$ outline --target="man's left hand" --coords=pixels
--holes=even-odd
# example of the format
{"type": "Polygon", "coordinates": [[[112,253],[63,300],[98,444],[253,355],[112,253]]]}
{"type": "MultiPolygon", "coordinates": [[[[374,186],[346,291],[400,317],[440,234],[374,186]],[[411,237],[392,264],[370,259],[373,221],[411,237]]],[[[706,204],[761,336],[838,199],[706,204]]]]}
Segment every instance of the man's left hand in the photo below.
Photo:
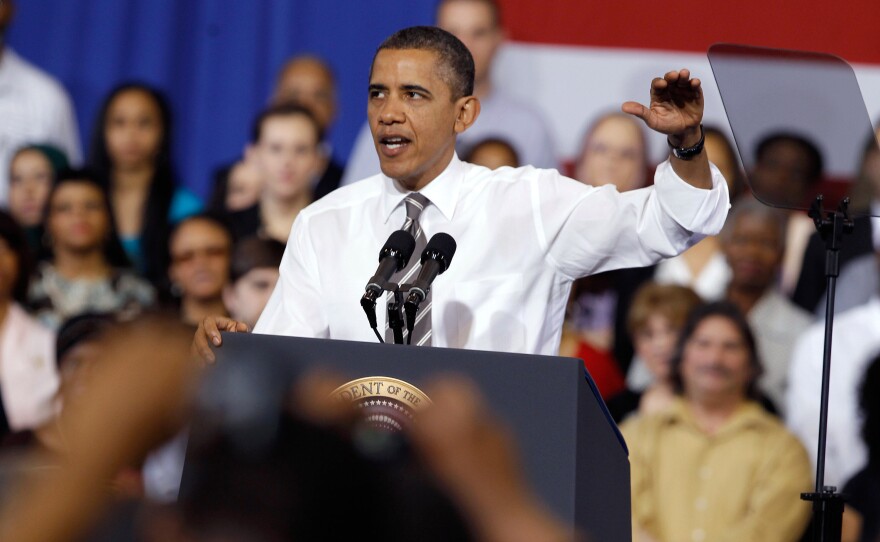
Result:
{"type": "Polygon", "coordinates": [[[688,69],[667,72],[663,78],[656,78],[652,80],[650,108],[633,101],[622,104],[622,111],[641,118],[649,128],[669,136],[670,141],[674,146],[687,147],[696,144],[700,137],[700,124],[703,116],[704,102],[700,79],[692,78],[688,69]]]}

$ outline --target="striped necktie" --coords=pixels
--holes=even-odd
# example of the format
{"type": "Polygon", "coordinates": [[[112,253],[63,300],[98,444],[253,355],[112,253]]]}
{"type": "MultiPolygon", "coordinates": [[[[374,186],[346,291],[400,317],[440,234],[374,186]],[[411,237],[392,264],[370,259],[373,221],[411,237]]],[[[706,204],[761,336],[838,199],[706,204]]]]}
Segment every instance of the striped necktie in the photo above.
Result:
{"type": "MultiPolygon", "coordinates": [[[[426,236],[418,220],[421,213],[430,202],[424,195],[415,192],[409,194],[404,201],[406,209],[406,219],[401,229],[407,231],[412,234],[416,241],[415,249],[406,268],[392,276],[391,281],[398,284],[412,283],[417,277],[421,268],[421,254],[427,243],[426,236]]],[[[421,303],[413,332],[412,345],[431,346],[431,296],[430,291],[427,298],[421,303]]],[[[385,334],[386,342],[393,343],[393,333],[386,321],[386,329],[385,334]]],[[[393,295],[389,293],[386,297],[386,302],[393,301],[393,295]]],[[[406,342],[406,330],[404,330],[404,342],[406,342]]]]}

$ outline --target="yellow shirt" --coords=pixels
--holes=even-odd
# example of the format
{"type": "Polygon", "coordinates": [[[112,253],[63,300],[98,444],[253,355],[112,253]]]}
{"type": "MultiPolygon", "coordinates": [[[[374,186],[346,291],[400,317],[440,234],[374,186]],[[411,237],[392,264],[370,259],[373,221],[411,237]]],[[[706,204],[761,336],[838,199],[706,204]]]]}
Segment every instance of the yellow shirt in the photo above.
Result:
{"type": "Polygon", "coordinates": [[[665,412],[645,417],[636,415],[623,422],[621,429],[630,451],[634,542],[638,542],[638,532],[643,530],[660,542],[777,542],[796,541],[804,531],[810,515],[810,504],[800,500],[800,493],[811,491],[811,465],[804,447],[783,425],[754,402],[745,402],[716,434],[709,435],[699,429],[685,401],[679,398],[665,412]]]}

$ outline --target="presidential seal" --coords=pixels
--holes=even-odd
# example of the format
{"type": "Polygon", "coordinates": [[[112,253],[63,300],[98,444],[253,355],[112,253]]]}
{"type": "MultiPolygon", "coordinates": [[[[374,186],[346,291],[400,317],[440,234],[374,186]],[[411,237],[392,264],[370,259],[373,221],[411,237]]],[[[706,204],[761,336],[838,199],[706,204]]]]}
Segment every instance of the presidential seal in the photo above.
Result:
{"type": "Polygon", "coordinates": [[[407,382],[393,378],[381,376],[372,376],[351,381],[337,388],[331,395],[338,400],[351,402],[363,413],[364,419],[369,426],[379,430],[395,433],[405,431],[416,417],[418,412],[431,404],[429,397],[417,387],[407,382]]]}

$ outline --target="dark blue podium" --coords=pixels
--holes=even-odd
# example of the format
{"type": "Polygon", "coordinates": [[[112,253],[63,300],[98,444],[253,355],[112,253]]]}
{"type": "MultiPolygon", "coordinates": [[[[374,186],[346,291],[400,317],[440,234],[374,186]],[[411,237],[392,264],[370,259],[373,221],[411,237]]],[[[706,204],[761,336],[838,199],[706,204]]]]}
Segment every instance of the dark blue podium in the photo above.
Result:
{"type": "Polygon", "coordinates": [[[631,541],[629,460],[625,444],[581,361],[570,358],[439,348],[434,348],[248,334],[227,334],[223,338],[223,347],[216,350],[218,366],[235,366],[239,372],[258,369],[264,374],[271,374],[273,385],[289,386],[303,372],[319,367],[338,373],[349,380],[379,376],[399,379],[418,387],[436,373],[455,373],[466,375],[478,385],[494,413],[502,419],[514,435],[529,483],[544,503],[561,518],[595,541],[606,542],[631,541]]]}

